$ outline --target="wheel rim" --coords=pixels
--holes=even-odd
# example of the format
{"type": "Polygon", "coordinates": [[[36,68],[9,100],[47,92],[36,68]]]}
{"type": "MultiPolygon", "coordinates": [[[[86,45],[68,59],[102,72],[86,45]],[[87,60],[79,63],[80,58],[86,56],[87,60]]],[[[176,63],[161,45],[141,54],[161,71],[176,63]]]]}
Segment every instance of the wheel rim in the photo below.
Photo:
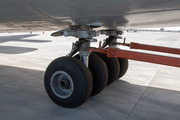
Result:
{"type": "Polygon", "coordinates": [[[68,98],[73,93],[74,87],[73,81],[69,74],[63,71],[58,71],[54,73],[51,78],[51,82],[50,85],[51,83],[51,88],[55,95],[56,95],[61,98],[68,98]]]}

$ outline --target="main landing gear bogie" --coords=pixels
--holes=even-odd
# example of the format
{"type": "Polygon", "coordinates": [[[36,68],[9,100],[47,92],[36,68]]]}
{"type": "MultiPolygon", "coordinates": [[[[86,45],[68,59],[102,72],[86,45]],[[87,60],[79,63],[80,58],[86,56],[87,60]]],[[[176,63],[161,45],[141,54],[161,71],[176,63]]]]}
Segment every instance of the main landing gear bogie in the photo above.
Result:
{"type": "MultiPolygon", "coordinates": [[[[50,63],[46,70],[44,78],[44,82],[46,91],[51,100],[58,105],[65,107],[71,108],[76,107],[84,103],[90,96],[94,96],[101,92],[105,87],[124,75],[126,73],[128,65],[128,61],[125,59],[121,59],[109,57],[105,54],[100,53],[96,52],[90,52],[90,42],[98,41],[92,38],[99,35],[99,32],[93,30],[91,26],[73,26],[73,27],[53,33],[52,36],[73,36],[79,38],[79,41],[73,44],[71,52],[65,57],[58,58],[50,63]],[[79,54],[75,55],[78,51],[79,51],[79,54]]],[[[102,31],[103,34],[110,35],[112,32],[114,36],[110,36],[104,45],[104,47],[109,44],[110,47],[113,47],[114,42],[116,42],[117,34],[121,34],[121,32],[116,30],[110,30],[106,31],[102,31]]]]}

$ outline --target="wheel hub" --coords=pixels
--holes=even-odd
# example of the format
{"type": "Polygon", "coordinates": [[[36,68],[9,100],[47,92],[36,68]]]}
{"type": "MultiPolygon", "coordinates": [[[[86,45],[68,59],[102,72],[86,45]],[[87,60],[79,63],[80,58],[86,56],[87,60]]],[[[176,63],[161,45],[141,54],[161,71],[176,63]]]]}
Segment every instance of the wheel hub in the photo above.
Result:
{"type": "Polygon", "coordinates": [[[69,81],[67,80],[69,79],[63,79],[59,81],[59,87],[63,89],[68,89],[70,85],[69,81]]]}
{"type": "Polygon", "coordinates": [[[51,78],[51,88],[55,95],[56,95],[61,98],[68,98],[73,93],[74,87],[73,81],[69,74],[63,71],[58,71],[54,73],[51,78]]]}

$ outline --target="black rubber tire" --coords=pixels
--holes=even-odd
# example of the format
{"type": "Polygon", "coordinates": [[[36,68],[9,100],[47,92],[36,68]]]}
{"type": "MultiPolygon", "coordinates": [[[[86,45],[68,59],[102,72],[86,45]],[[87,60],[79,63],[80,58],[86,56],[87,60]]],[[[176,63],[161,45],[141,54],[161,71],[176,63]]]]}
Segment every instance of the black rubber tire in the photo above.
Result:
{"type": "Polygon", "coordinates": [[[108,85],[114,82],[118,77],[120,71],[120,67],[119,62],[117,58],[109,57],[107,57],[107,55],[102,53],[94,52],[92,53],[94,53],[100,57],[106,64],[108,69],[108,81],[107,85],[108,85]]]}
{"type": "MultiPolygon", "coordinates": [[[[89,70],[82,62],[75,58],[71,57],[60,57],[51,62],[49,66],[47,67],[44,78],[44,82],[46,91],[49,96],[53,102],[60,106],[64,107],[73,108],[78,106],[82,104],[87,100],[91,93],[92,89],[92,76],[89,70]],[[68,75],[72,78],[73,88],[74,86],[73,91],[71,95],[69,97],[65,98],[60,97],[54,93],[51,86],[55,86],[51,84],[51,78],[53,74],[57,72],[58,71],[62,71],[69,74],[68,75]]],[[[61,89],[57,89],[60,91],[61,91],[61,89]]],[[[58,79],[60,78],[58,77],[57,77],[58,79]]],[[[57,88],[52,88],[55,89],[57,88]]],[[[53,78],[55,78],[54,76],[53,78]]]]}
{"type": "MultiPolygon", "coordinates": [[[[105,87],[107,85],[108,79],[108,72],[106,64],[104,62],[101,58],[96,55],[92,53],[91,53],[89,57],[89,68],[92,73],[93,79],[93,87],[92,91],[91,96],[94,96],[101,92],[105,87]]],[[[79,54],[73,57],[80,59],[78,58],[80,58],[79,54]]]]}
{"type": "Polygon", "coordinates": [[[120,58],[118,58],[118,59],[120,66],[120,71],[118,77],[119,78],[123,77],[127,71],[128,70],[129,62],[128,64],[128,59],[120,58]]]}

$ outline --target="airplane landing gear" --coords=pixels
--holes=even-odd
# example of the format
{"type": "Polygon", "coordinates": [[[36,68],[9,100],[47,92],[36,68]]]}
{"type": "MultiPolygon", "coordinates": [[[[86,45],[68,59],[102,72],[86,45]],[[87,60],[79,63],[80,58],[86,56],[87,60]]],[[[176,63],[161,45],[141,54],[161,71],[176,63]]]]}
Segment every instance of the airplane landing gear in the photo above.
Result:
{"type": "MultiPolygon", "coordinates": [[[[88,97],[96,95],[102,91],[105,87],[105,86],[110,84],[116,80],[117,78],[121,77],[126,73],[123,70],[123,75],[120,71],[120,64],[125,63],[116,58],[110,57],[109,59],[106,54],[97,53],[93,54],[90,50],[90,42],[94,42],[98,40],[92,38],[99,35],[99,32],[93,30],[92,26],[73,26],[73,27],[53,33],[52,36],[73,36],[79,38],[78,42],[73,43],[71,52],[65,57],[61,57],[51,62],[47,69],[45,73],[44,82],[46,90],[49,96],[54,103],[63,107],[67,107],[71,108],[76,107],[80,105],[86,101],[88,97]],[[75,55],[75,54],[79,51],[79,54],[75,55]]],[[[107,32],[109,32],[114,35],[110,35],[109,39],[105,45],[109,45],[109,47],[115,47],[114,42],[117,42],[117,35],[113,33],[119,33],[122,31],[111,30],[107,32]]]]}
{"type": "Polygon", "coordinates": [[[52,36],[73,36],[80,39],[77,42],[73,43],[72,49],[70,53],[66,57],[62,57],[58,58],[52,62],[50,64],[47,68],[44,79],[45,88],[49,96],[53,102],[63,107],[67,107],[71,108],[76,107],[84,103],[88,98],[90,96],[96,95],[102,91],[106,85],[113,83],[116,79],[121,78],[126,72],[128,68],[128,59],[154,63],[173,66],[180,67],[180,58],[142,53],[133,51],[123,50],[116,47],[116,45],[121,45],[130,47],[130,49],[137,49],[168,53],[180,55],[180,49],[140,44],[131,42],[130,44],[125,43],[125,38],[123,43],[117,42],[117,38],[121,38],[122,31],[116,29],[100,30],[100,33],[109,36],[104,42],[102,46],[100,41],[99,48],[94,48],[90,47],[90,42],[94,42],[98,40],[92,38],[99,35],[99,32],[93,30],[93,27],[85,25],[86,26],[74,26],[70,28],[53,33],[52,36]],[[79,55],[74,55],[78,52],[79,50],[79,55]]]}

